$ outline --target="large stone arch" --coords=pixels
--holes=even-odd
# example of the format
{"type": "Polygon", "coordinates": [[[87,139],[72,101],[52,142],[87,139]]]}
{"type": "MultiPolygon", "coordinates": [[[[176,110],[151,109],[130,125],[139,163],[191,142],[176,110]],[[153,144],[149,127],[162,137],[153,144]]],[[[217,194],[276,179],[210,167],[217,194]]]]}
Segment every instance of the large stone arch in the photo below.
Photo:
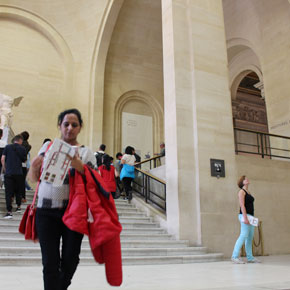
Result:
{"type": "Polygon", "coordinates": [[[92,58],[90,78],[90,88],[89,111],[88,113],[89,117],[89,125],[90,129],[89,136],[89,145],[92,146],[96,144],[102,143],[103,135],[103,120],[104,86],[104,79],[105,69],[107,54],[110,42],[114,27],[124,0],[109,0],[103,14],[101,23],[101,27],[97,34],[94,50],[92,58]]]}
{"type": "Polygon", "coordinates": [[[252,72],[254,72],[258,75],[260,82],[263,82],[263,79],[262,74],[259,68],[253,65],[245,65],[245,66],[240,68],[240,72],[233,76],[233,78],[230,84],[231,98],[234,99],[236,98],[236,95],[239,85],[245,76],[252,72]]]}
{"type": "Polygon", "coordinates": [[[18,7],[7,5],[0,5],[0,19],[3,18],[10,19],[13,21],[17,21],[32,28],[37,31],[47,39],[53,46],[63,61],[64,62],[65,76],[65,95],[70,97],[72,90],[71,85],[73,78],[73,57],[68,45],[64,39],[58,31],[48,22],[44,19],[38,15],[30,11],[18,7]]]}
{"type": "Polygon", "coordinates": [[[121,134],[122,136],[121,128],[122,120],[121,122],[123,107],[124,109],[125,104],[133,100],[136,101],[140,101],[144,103],[149,106],[152,112],[153,116],[153,148],[155,152],[159,152],[159,144],[161,140],[163,124],[164,113],[162,108],[155,98],[146,93],[142,91],[137,90],[133,90],[123,94],[118,100],[115,105],[114,120],[115,120],[114,125],[114,152],[120,151],[121,147],[121,134]]]}
{"type": "Polygon", "coordinates": [[[249,72],[253,71],[258,75],[260,82],[263,82],[263,78],[261,66],[261,63],[255,48],[251,42],[245,39],[241,38],[234,38],[227,41],[227,47],[229,70],[229,79],[231,95],[234,100],[235,98],[237,89],[241,81],[249,72]]]}

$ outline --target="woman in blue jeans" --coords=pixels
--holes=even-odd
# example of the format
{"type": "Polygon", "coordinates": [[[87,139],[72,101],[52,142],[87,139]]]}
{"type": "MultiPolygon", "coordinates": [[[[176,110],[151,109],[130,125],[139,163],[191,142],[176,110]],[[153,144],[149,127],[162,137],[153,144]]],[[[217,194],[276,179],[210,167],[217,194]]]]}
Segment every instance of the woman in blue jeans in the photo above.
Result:
{"type": "Polygon", "coordinates": [[[238,194],[240,207],[239,220],[241,224],[241,230],[239,238],[237,240],[233,251],[231,260],[237,264],[244,264],[245,262],[239,258],[239,253],[244,243],[245,247],[247,258],[248,263],[260,263],[260,261],[253,256],[252,251],[252,243],[254,235],[254,226],[250,225],[247,215],[251,215],[254,216],[254,197],[249,193],[248,188],[250,183],[247,177],[243,174],[238,181],[238,185],[241,190],[240,190],[238,194]]]}

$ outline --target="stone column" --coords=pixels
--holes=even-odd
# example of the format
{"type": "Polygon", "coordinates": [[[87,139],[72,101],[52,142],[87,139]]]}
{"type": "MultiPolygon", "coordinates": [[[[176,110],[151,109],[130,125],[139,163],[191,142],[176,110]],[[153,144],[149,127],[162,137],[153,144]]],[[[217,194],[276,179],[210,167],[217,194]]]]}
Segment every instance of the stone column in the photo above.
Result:
{"type": "Polygon", "coordinates": [[[222,4],[221,0],[162,0],[163,46],[165,118],[166,168],[167,192],[167,223],[169,232],[182,239],[188,239],[194,245],[201,245],[203,241],[204,226],[202,221],[204,212],[208,211],[207,207],[210,202],[210,197],[215,203],[215,198],[210,196],[215,186],[227,186],[226,182],[233,182],[228,179],[218,183],[217,179],[210,176],[210,158],[226,160],[226,164],[234,164],[234,150],[232,122],[231,102],[228,82],[227,59],[222,4]]]}

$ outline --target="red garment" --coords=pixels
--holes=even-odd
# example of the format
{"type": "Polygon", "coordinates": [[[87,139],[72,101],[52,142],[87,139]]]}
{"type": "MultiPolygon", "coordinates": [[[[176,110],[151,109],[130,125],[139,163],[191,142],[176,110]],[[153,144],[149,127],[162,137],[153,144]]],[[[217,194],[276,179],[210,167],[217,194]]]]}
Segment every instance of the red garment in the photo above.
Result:
{"type": "Polygon", "coordinates": [[[63,217],[64,224],[70,229],[89,236],[89,240],[92,252],[95,259],[98,263],[105,263],[106,275],[108,283],[113,286],[120,286],[122,283],[122,263],[121,250],[120,235],[122,227],[119,221],[114,201],[104,182],[97,172],[84,165],[84,177],[75,170],[75,176],[70,176],[70,193],[68,206],[63,217]]]}
{"type": "Polygon", "coordinates": [[[110,167],[110,171],[107,170],[105,165],[102,165],[98,167],[99,172],[105,183],[110,192],[116,192],[116,188],[115,173],[115,168],[112,164],[110,167]]]}

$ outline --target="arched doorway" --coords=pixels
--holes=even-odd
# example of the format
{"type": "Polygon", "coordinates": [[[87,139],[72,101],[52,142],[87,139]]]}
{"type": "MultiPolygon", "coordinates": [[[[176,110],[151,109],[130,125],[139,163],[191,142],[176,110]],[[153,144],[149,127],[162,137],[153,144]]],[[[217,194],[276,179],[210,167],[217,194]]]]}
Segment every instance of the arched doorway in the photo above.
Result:
{"type": "Polygon", "coordinates": [[[256,154],[264,156],[264,153],[270,152],[269,136],[260,133],[268,133],[268,125],[265,98],[263,89],[263,85],[257,74],[251,70],[246,72],[242,72],[237,78],[236,83],[239,82],[236,92],[232,90],[232,100],[233,122],[235,137],[235,149],[237,154],[256,154]]]}
{"type": "Polygon", "coordinates": [[[122,119],[121,138],[121,151],[124,152],[126,147],[129,145],[134,147],[136,152],[141,158],[143,160],[146,154],[153,156],[153,113],[150,107],[146,103],[139,100],[130,100],[123,107],[121,119],[122,119]]]}
{"type": "Polygon", "coordinates": [[[233,120],[234,126],[239,128],[268,133],[268,127],[266,107],[265,99],[261,91],[258,87],[260,82],[258,75],[254,72],[250,72],[245,76],[243,77],[237,89],[236,95],[232,99],[233,120]]]}
{"type": "Polygon", "coordinates": [[[139,155],[140,155],[143,160],[148,151],[151,157],[154,152],[158,152],[159,144],[163,139],[163,112],[162,108],[155,98],[142,91],[137,90],[133,90],[127,92],[120,97],[117,102],[115,108],[114,142],[114,152],[123,151],[124,146],[131,145],[137,150],[139,155]]]}

